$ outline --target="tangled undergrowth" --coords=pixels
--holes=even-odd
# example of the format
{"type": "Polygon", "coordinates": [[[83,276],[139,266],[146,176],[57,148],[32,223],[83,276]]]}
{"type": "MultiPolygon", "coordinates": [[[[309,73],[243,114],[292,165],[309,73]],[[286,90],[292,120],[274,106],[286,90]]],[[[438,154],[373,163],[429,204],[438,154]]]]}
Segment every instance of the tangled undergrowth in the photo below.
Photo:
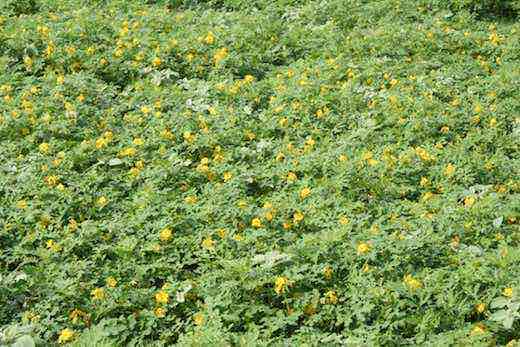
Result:
{"type": "Polygon", "coordinates": [[[0,25],[0,324],[0,344],[103,346],[162,345],[226,346],[299,345],[514,345],[520,338],[520,162],[520,28],[516,1],[289,0],[143,1],[5,0],[0,25]]]}

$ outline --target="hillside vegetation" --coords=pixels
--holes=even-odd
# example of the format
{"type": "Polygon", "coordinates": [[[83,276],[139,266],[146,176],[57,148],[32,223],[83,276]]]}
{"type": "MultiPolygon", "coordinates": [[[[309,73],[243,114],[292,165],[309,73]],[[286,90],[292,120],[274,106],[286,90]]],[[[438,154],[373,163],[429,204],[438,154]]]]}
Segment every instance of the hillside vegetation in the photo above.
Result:
{"type": "Polygon", "coordinates": [[[0,345],[151,346],[284,346],[403,346],[515,346],[520,337],[520,4],[516,1],[428,0],[169,0],[2,0],[0,10],[0,345]]]}

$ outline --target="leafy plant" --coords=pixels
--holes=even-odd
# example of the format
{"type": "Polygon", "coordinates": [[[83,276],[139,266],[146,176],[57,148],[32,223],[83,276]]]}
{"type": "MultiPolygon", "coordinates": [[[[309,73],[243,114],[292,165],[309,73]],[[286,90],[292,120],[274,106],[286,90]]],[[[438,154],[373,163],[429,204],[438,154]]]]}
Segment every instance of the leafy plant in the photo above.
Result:
{"type": "Polygon", "coordinates": [[[502,324],[505,329],[512,329],[514,323],[520,316],[520,301],[516,300],[513,298],[498,297],[492,301],[490,307],[493,309],[497,309],[490,317],[490,319],[497,322],[502,324]]]}

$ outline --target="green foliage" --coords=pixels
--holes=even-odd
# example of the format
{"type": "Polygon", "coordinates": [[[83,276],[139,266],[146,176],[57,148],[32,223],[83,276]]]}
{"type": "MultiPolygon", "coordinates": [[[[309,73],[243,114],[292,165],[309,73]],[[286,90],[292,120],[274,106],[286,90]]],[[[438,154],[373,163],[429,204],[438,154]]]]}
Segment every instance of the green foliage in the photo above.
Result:
{"type": "Polygon", "coordinates": [[[459,10],[468,10],[483,16],[495,15],[510,16],[515,17],[520,9],[520,3],[516,0],[439,0],[440,4],[456,11],[459,10]]]}
{"type": "Polygon", "coordinates": [[[507,17],[473,16],[471,4],[424,0],[188,1],[108,0],[102,1],[40,0],[34,10],[20,10],[23,3],[5,2],[0,27],[0,320],[3,345],[30,338],[38,344],[102,345],[262,346],[267,345],[504,345],[519,338],[518,295],[520,288],[520,184],[518,180],[520,125],[520,24],[507,17]]]}
{"type": "Polygon", "coordinates": [[[0,9],[4,14],[17,16],[22,15],[26,15],[33,14],[37,12],[39,8],[39,4],[37,0],[3,0],[0,5],[0,9]]]}

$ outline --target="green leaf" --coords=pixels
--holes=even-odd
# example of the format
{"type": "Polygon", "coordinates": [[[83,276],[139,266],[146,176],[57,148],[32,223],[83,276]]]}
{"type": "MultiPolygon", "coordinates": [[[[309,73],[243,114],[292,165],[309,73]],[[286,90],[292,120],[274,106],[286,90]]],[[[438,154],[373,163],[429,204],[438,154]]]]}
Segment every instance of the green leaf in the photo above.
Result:
{"type": "Polygon", "coordinates": [[[508,311],[504,310],[500,310],[498,311],[497,311],[491,315],[490,319],[495,321],[502,322],[509,316],[508,311]]]}
{"type": "Polygon", "coordinates": [[[14,343],[13,343],[12,347],[35,347],[35,343],[32,337],[28,335],[25,335],[21,337],[17,339],[18,340],[14,343]]]}
{"type": "Polygon", "coordinates": [[[510,315],[503,320],[503,324],[504,328],[509,329],[511,329],[513,325],[514,321],[514,317],[510,315]]]}
{"type": "Polygon", "coordinates": [[[509,302],[509,300],[503,297],[498,297],[491,302],[490,307],[493,308],[498,308],[506,306],[509,302]]]}

